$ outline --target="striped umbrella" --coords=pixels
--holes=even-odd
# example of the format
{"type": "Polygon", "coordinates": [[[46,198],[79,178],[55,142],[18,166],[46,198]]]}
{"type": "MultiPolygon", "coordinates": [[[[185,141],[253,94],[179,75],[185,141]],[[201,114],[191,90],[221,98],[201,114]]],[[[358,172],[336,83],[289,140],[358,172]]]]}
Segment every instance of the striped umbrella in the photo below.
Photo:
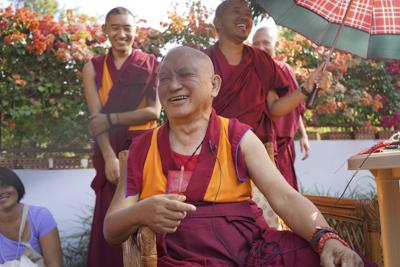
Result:
{"type": "Polygon", "coordinates": [[[400,0],[255,0],[275,21],[278,24],[292,29],[308,38],[317,44],[332,48],[336,48],[366,58],[377,58],[400,59],[400,0]]]}

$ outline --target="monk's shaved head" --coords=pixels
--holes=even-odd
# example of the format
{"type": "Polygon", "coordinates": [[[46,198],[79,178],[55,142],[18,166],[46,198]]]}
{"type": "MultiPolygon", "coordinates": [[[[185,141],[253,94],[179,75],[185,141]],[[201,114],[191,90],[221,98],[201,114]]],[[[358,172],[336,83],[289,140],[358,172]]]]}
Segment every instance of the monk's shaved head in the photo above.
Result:
{"type": "Polygon", "coordinates": [[[217,96],[221,83],[221,79],[219,75],[215,74],[213,64],[210,58],[204,53],[198,50],[188,47],[180,46],[174,48],[169,51],[161,63],[158,76],[159,80],[158,90],[158,94],[161,104],[165,111],[169,120],[179,120],[197,117],[209,118],[212,108],[213,99],[217,96]]]}
{"type": "Polygon", "coordinates": [[[179,46],[169,50],[169,51],[163,60],[161,64],[160,69],[161,69],[165,62],[178,59],[180,60],[189,62],[195,65],[202,65],[203,71],[205,71],[212,75],[214,74],[214,67],[212,62],[208,55],[196,49],[190,47],[184,46],[179,46]]]}
{"type": "Polygon", "coordinates": [[[131,12],[131,11],[124,7],[116,7],[112,9],[111,9],[107,14],[105,19],[107,24],[110,17],[114,15],[129,15],[133,17],[134,19],[134,15],[131,12]]]}
{"type": "Polygon", "coordinates": [[[215,12],[215,18],[218,17],[222,17],[224,13],[227,8],[228,7],[234,3],[238,3],[237,2],[241,3],[245,5],[248,5],[248,2],[245,0],[226,0],[222,2],[218,5],[215,12]]]}

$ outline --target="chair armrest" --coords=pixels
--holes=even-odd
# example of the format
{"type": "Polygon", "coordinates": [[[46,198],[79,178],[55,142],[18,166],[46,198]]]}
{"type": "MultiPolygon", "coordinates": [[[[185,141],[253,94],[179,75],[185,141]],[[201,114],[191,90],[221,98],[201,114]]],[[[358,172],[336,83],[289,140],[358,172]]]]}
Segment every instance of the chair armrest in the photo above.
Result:
{"type": "Polygon", "coordinates": [[[155,234],[149,227],[143,226],[138,229],[137,233],[129,237],[127,241],[124,242],[122,246],[123,250],[123,257],[124,267],[157,267],[157,259],[156,236],[155,234]]]}

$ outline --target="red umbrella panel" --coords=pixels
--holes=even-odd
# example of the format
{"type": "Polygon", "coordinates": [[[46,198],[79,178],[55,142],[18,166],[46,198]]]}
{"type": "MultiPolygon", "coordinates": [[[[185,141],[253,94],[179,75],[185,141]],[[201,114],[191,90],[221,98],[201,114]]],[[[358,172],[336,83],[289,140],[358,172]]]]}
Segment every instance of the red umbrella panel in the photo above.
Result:
{"type": "Polygon", "coordinates": [[[330,47],[334,44],[337,36],[336,48],[366,58],[381,58],[400,59],[400,0],[287,0],[257,0],[260,5],[278,24],[292,29],[305,36],[319,45],[330,47]],[[343,21],[343,28],[338,36],[337,35],[343,21]]]}

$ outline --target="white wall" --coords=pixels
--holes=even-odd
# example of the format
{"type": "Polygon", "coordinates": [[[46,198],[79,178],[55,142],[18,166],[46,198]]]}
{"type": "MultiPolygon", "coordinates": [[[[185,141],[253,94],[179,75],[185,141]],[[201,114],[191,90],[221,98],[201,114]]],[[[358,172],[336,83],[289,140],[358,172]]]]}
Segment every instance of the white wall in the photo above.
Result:
{"type": "Polygon", "coordinates": [[[48,208],[54,216],[61,234],[61,236],[67,236],[73,233],[80,232],[81,223],[78,219],[79,215],[83,216],[88,214],[88,206],[94,206],[94,192],[90,187],[91,181],[95,174],[94,169],[78,169],[74,170],[15,170],[22,180],[25,186],[26,194],[22,202],[30,204],[44,206],[48,208]]]}
{"type": "MultiPolygon", "coordinates": [[[[83,169],[79,170],[16,170],[26,187],[26,195],[23,201],[27,203],[45,206],[51,211],[57,221],[62,235],[69,235],[74,232],[79,230],[81,226],[77,216],[85,214],[88,206],[94,206],[94,193],[90,187],[90,183],[95,174],[94,169],[83,169]]],[[[347,164],[346,160],[352,155],[364,149],[373,145],[375,141],[344,140],[346,141],[311,141],[311,155],[309,159],[302,161],[300,151],[297,151],[297,160],[295,164],[301,185],[307,192],[314,192],[318,191],[332,195],[339,194],[343,191],[346,183],[353,173],[352,171],[347,171],[347,164]]],[[[362,171],[356,177],[351,187],[361,191],[369,192],[371,189],[371,184],[375,185],[371,174],[366,171],[362,171]]],[[[296,150],[299,150],[299,146],[296,142],[296,150]]]]}
{"type": "MultiPolygon", "coordinates": [[[[309,158],[303,161],[301,160],[302,156],[300,151],[298,142],[295,143],[297,156],[296,158],[295,167],[300,185],[306,192],[316,193],[320,192],[326,195],[337,196],[341,194],[345,188],[346,184],[350,179],[354,171],[347,170],[347,159],[361,151],[376,144],[377,140],[324,140],[322,141],[310,141],[311,152],[309,158]]],[[[359,171],[350,185],[350,188],[361,193],[367,193],[372,190],[376,190],[376,185],[372,175],[369,171],[359,171]]]]}

